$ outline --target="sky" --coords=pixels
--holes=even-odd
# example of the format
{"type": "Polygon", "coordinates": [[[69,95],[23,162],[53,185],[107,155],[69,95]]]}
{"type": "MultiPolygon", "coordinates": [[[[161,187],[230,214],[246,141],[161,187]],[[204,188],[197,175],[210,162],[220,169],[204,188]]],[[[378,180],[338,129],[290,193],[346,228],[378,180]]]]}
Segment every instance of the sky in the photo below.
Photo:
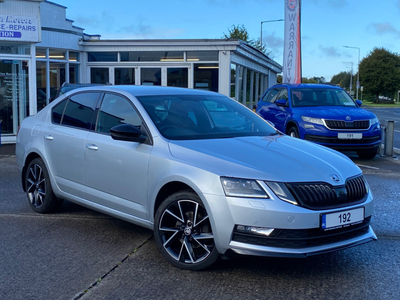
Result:
{"type": "MultiPolygon", "coordinates": [[[[86,34],[100,34],[102,39],[221,39],[233,25],[242,25],[247,29],[250,39],[258,39],[261,34],[261,21],[283,19],[285,0],[170,0],[166,1],[156,0],[80,0],[51,0],[56,3],[66,7],[67,18],[74,21],[74,25],[84,28],[86,34]]],[[[353,74],[356,74],[358,65],[358,49],[346,48],[342,46],[360,47],[360,60],[369,55],[375,47],[384,48],[393,53],[400,53],[400,0],[301,0],[302,71],[303,77],[324,77],[328,81],[336,74],[344,71],[349,72],[353,66],[353,74]]],[[[282,65],[283,54],[284,22],[269,22],[262,25],[263,42],[266,46],[271,58],[282,65]]]]}

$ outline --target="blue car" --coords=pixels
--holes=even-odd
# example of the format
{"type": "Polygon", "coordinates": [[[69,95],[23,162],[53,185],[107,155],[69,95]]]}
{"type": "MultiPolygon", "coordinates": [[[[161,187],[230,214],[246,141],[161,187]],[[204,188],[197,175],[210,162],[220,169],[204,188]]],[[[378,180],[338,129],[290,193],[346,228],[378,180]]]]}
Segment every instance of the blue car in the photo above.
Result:
{"type": "Polygon", "coordinates": [[[291,136],[314,142],[340,151],[356,151],[359,157],[365,159],[370,159],[374,158],[381,143],[381,127],[378,118],[372,113],[361,108],[362,101],[354,100],[340,87],[327,84],[278,84],[268,89],[257,104],[256,112],[266,120],[270,121],[278,130],[291,136]]]}

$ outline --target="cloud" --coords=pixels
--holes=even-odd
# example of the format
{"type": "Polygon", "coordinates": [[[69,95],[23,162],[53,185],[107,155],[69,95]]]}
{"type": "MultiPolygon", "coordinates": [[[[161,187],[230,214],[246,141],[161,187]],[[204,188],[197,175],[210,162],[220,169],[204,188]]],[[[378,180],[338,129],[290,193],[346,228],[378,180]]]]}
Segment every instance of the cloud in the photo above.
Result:
{"type": "MultiPolygon", "coordinates": [[[[81,27],[85,28],[85,33],[87,28],[90,31],[94,30],[99,31],[104,31],[104,30],[108,31],[113,30],[114,21],[114,17],[105,12],[102,12],[101,16],[85,16],[79,15],[75,18],[74,19],[74,24],[79,24],[79,27],[81,27]]],[[[92,32],[88,34],[94,34],[92,32]]]]}
{"type": "MultiPolygon", "coordinates": [[[[375,32],[375,33],[380,34],[388,34],[386,33],[397,35],[395,36],[400,37],[400,31],[394,28],[393,25],[387,22],[383,23],[374,23],[370,24],[370,25],[375,32]]],[[[400,0],[398,1],[399,5],[400,5],[400,0]]]]}
{"type": "Polygon", "coordinates": [[[321,45],[319,45],[319,48],[320,50],[324,55],[325,56],[336,58],[338,58],[342,57],[342,55],[338,50],[336,47],[325,47],[321,45]]]}
{"type": "Polygon", "coordinates": [[[283,38],[276,36],[275,32],[271,33],[273,34],[263,35],[263,44],[266,46],[267,52],[271,52],[270,57],[274,57],[276,55],[281,58],[283,51],[284,42],[283,38]]]}

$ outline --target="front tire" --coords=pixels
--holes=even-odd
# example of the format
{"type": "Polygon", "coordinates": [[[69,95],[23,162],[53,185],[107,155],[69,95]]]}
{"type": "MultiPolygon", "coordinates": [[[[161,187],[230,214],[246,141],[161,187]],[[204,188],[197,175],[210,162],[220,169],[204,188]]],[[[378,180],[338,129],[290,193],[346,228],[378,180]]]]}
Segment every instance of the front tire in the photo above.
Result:
{"type": "Polygon", "coordinates": [[[357,155],[362,159],[372,159],[376,156],[378,149],[379,148],[373,148],[375,149],[367,150],[361,150],[357,151],[357,155]]]}
{"type": "Polygon", "coordinates": [[[52,189],[49,175],[46,167],[42,159],[36,158],[31,161],[28,166],[26,171],[25,180],[25,186],[28,199],[30,205],[35,212],[42,213],[47,213],[55,211],[63,204],[63,200],[56,197],[52,189]]]}
{"type": "Polygon", "coordinates": [[[287,134],[292,137],[299,138],[299,133],[297,128],[295,127],[291,127],[288,131],[288,133],[287,134]]]}
{"type": "Polygon", "coordinates": [[[209,216],[200,198],[190,190],[186,190],[174,194],[168,197],[158,208],[155,216],[154,233],[155,239],[158,247],[163,256],[173,265],[180,268],[190,270],[199,270],[207,268],[215,262],[219,256],[215,244],[209,216]]]}

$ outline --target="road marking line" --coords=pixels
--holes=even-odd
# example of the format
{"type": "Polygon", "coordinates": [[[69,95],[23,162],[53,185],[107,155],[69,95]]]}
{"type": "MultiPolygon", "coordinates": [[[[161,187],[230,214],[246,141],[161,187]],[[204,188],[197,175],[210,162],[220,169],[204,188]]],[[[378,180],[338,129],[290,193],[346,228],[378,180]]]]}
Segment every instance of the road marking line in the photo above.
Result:
{"type": "Polygon", "coordinates": [[[379,170],[379,168],[375,167],[369,166],[358,164],[356,164],[360,167],[369,168],[370,169],[379,170]]]}

